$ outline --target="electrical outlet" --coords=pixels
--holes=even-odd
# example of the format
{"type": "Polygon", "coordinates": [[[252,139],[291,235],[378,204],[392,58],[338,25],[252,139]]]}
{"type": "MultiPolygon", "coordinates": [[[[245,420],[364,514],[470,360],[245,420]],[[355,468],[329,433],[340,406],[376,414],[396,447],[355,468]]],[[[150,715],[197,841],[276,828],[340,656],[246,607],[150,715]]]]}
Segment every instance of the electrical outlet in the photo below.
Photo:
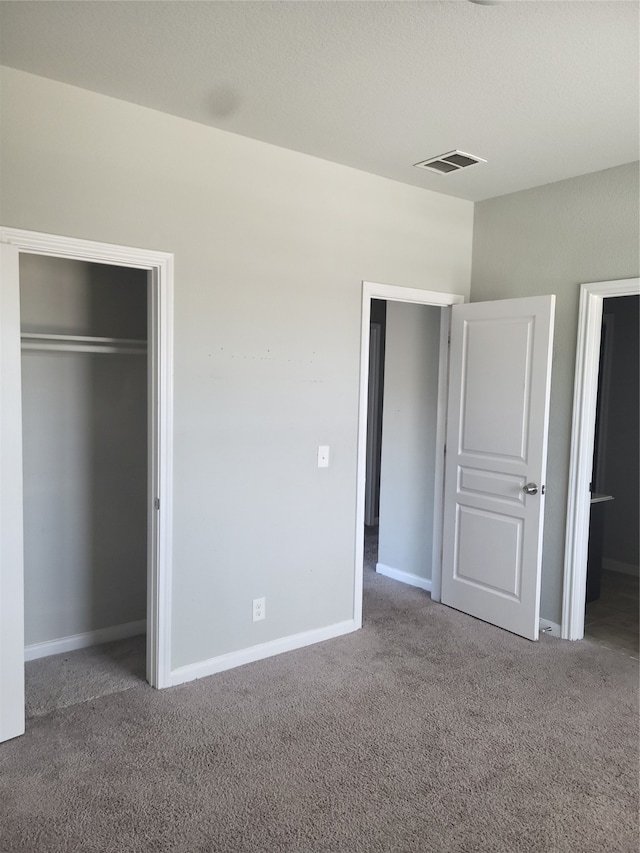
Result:
{"type": "Polygon", "coordinates": [[[253,600],[253,622],[264,620],[266,617],[266,601],[264,597],[256,599],[253,600]]]}

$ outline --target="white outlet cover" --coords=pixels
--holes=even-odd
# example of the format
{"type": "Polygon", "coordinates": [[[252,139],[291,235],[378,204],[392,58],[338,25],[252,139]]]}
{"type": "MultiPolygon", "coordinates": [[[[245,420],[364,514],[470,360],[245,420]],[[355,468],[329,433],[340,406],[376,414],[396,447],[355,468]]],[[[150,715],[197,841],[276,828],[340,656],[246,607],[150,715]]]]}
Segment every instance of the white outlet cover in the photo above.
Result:
{"type": "Polygon", "coordinates": [[[263,596],[263,598],[255,599],[253,601],[253,622],[264,620],[266,617],[266,600],[263,596]]]}
{"type": "Polygon", "coordinates": [[[329,454],[330,450],[329,446],[318,446],[318,468],[324,468],[329,467],[329,454]]]}

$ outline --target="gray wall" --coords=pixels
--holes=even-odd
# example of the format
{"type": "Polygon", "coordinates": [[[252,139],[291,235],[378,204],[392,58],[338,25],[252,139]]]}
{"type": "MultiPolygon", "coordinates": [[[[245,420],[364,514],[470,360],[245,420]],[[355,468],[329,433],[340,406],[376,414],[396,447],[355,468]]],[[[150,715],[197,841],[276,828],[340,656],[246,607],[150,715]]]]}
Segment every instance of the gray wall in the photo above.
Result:
{"type": "Polygon", "coordinates": [[[639,572],[639,537],[638,524],[640,516],[639,496],[640,478],[640,352],[639,341],[640,321],[639,310],[640,296],[605,299],[603,311],[614,316],[614,326],[610,386],[608,398],[608,419],[604,460],[603,491],[614,496],[614,501],[606,505],[605,516],[603,558],[639,572]]]}
{"type": "Polygon", "coordinates": [[[427,579],[431,578],[433,515],[440,323],[441,308],[389,302],[387,307],[382,444],[378,563],[427,579]]]}
{"type": "Polygon", "coordinates": [[[145,271],[38,255],[22,254],[20,258],[20,309],[22,330],[32,332],[126,338],[144,340],[147,336],[147,292],[145,271]]]}
{"type": "Polygon", "coordinates": [[[4,225],[175,253],[174,504],[172,664],[176,667],[353,618],[360,326],[362,279],[469,295],[473,205],[10,69],[2,69],[1,188],[4,225]],[[253,624],[250,600],[266,595],[268,619],[253,624]],[[320,443],[331,446],[331,468],[318,471],[315,454],[320,443]]]}
{"type": "Polygon", "coordinates": [[[639,170],[635,163],[509,195],[475,204],[471,300],[477,301],[552,293],[557,295],[555,339],[554,343],[541,608],[541,616],[559,623],[561,619],[566,512],[579,288],[581,283],[635,277],[639,275],[639,170]]]}
{"type": "MultiPolygon", "coordinates": [[[[25,645],[39,643],[146,618],[146,510],[147,468],[146,411],[146,357],[135,355],[24,351],[22,358],[25,563],[25,645]]],[[[146,273],[139,271],[23,254],[20,261],[22,331],[146,339],[146,273]]]]}

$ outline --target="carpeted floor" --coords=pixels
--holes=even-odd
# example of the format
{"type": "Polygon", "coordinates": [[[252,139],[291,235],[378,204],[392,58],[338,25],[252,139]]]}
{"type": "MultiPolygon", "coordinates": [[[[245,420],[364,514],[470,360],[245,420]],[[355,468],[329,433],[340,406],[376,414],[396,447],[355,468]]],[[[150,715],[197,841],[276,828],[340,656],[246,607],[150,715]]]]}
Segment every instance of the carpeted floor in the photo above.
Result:
{"type": "Polygon", "coordinates": [[[27,719],[114,693],[140,686],[145,681],[146,665],[146,636],[138,636],[126,639],[31,661],[25,664],[25,698],[27,719]]]}
{"type": "Polygon", "coordinates": [[[597,599],[587,604],[585,614],[585,638],[596,643],[624,651],[637,659],[639,657],[640,639],[639,578],[634,576],[602,570],[600,595],[597,599]]]}
{"type": "Polygon", "coordinates": [[[638,662],[618,652],[587,643],[568,643],[544,637],[535,645],[430,601],[428,594],[367,571],[365,579],[365,625],[360,632],[158,693],[144,684],[30,718],[25,736],[0,746],[0,849],[5,853],[141,853],[153,851],[184,853],[514,853],[636,853],[638,846],[638,662]]]}

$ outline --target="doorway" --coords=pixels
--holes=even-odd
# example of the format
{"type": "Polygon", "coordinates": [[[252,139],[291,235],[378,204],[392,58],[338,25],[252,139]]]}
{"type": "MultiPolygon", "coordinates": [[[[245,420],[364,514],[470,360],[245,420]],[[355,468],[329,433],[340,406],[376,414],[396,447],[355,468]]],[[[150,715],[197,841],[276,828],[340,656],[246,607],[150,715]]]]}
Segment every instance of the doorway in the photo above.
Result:
{"type": "MultiPolygon", "coordinates": [[[[448,368],[448,354],[449,306],[463,302],[464,298],[458,294],[438,293],[363,281],[363,296],[361,346],[360,403],[357,495],[354,619],[360,628],[362,622],[362,610],[365,546],[365,518],[371,521],[371,512],[367,513],[367,459],[368,455],[367,430],[369,421],[370,329],[374,301],[385,302],[387,315],[386,328],[389,333],[389,318],[393,314],[394,332],[401,343],[403,323],[411,322],[411,316],[394,315],[394,306],[410,309],[416,306],[429,306],[433,309],[431,341],[437,351],[437,378],[432,408],[435,413],[435,422],[433,426],[433,445],[435,457],[433,464],[433,479],[425,485],[430,491],[433,510],[433,534],[431,538],[431,579],[397,566],[390,566],[378,559],[377,542],[373,543],[371,533],[368,538],[367,560],[370,565],[375,553],[376,568],[380,573],[429,590],[434,600],[440,601],[440,567],[442,536],[442,515],[446,380],[448,368]],[[432,340],[434,328],[436,332],[436,341],[432,340]]],[[[385,502],[390,506],[394,489],[390,485],[386,499],[383,488],[380,497],[380,518],[384,525],[385,502]]],[[[402,397],[402,366],[400,361],[392,370],[398,378],[396,393],[402,397]]],[[[389,444],[389,430],[386,431],[391,455],[394,449],[402,450],[402,435],[389,444]]],[[[413,325],[421,325],[417,315],[413,319],[413,325]]],[[[388,341],[384,349],[386,359],[389,351],[388,341]]],[[[390,470],[397,467],[394,462],[389,461],[390,470]]],[[[412,537],[415,545],[419,549],[419,541],[412,537]]],[[[402,424],[398,422],[395,426],[402,430],[402,424]]],[[[381,480],[383,462],[381,453],[381,480]]],[[[419,512],[419,502],[415,506],[419,512]]]]}
{"type": "Polygon", "coordinates": [[[432,599],[533,641],[539,638],[543,523],[546,486],[546,458],[555,302],[554,295],[462,304],[463,297],[363,283],[361,354],[361,398],[357,490],[356,547],[354,623],[359,627],[363,615],[361,598],[365,475],[365,457],[370,306],[373,297],[440,307],[440,344],[438,365],[436,445],[431,575],[432,599]],[[445,460],[445,432],[449,452],[445,460]]]}
{"type": "MultiPolygon", "coordinates": [[[[0,468],[2,494],[12,496],[0,505],[0,589],[3,593],[0,610],[0,741],[24,733],[24,616],[24,554],[23,490],[21,401],[23,396],[21,358],[20,259],[28,255],[37,256],[36,265],[47,258],[109,266],[110,273],[123,268],[136,279],[143,294],[142,310],[146,315],[146,367],[137,367],[145,380],[146,412],[146,472],[142,488],[145,577],[138,581],[138,607],[141,587],[145,600],[147,638],[144,671],[150,685],[160,688],[170,684],[172,432],[172,318],[173,258],[170,254],[5,228],[0,229],[0,260],[2,264],[0,363],[3,378],[0,412],[0,468]]],[[[142,344],[137,336],[116,341],[104,339],[122,338],[122,331],[115,334],[76,335],[71,338],[95,338],[88,344],[106,352],[114,346],[125,346],[127,357],[139,360],[142,344]]],[[[56,332],[33,328],[25,330],[30,346],[60,346],[56,332]]],[[[91,630],[72,635],[76,642],[91,640],[91,630]]],[[[133,618],[124,624],[130,632],[143,621],[133,618]]],[[[136,393],[131,386],[127,391],[131,404],[136,393]]],[[[86,346],[87,341],[74,340],[71,346],[86,346]]],[[[97,387],[93,379],[85,384],[85,390],[97,387]]],[[[48,381],[40,382],[40,390],[48,388],[48,381]]],[[[108,594],[99,596],[101,608],[108,594]]],[[[138,563],[140,559],[140,544],[138,540],[138,563]]]]}
{"type": "Polygon", "coordinates": [[[639,646],[639,598],[640,566],[637,521],[640,516],[639,495],[640,490],[639,364],[640,295],[605,297],[603,306],[592,476],[586,592],[585,638],[602,645],[621,650],[637,658],[639,646]]]}
{"type": "MultiPolygon", "coordinates": [[[[582,284],[580,297],[569,480],[563,602],[562,637],[571,640],[582,639],[585,634],[585,614],[592,492],[598,387],[600,368],[603,317],[606,301],[612,298],[638,296],[640,292],[640,278],[582,284]]],[[[632,476],[626,478],[637,487],[637,465],[632,476]]],[[[620,375],[625,374],[629,367],[625,363],[620,375]]],[[[597,462],[595,472],[598,477],[600,466],[597,462]]],[[[637,515],[634,522],[637,540],[637,515]]]]}
{"type": "Polygon", "coordinates": [[[371,348],[370,353],[367,476],[367,498],[365,510],[365,580],[371,570],[431,593],[438,387],[438,372],[441,308],[437,306],[372,300],[371,348]],[[375,340],[383,332],[382,347],[375,340]]]}

